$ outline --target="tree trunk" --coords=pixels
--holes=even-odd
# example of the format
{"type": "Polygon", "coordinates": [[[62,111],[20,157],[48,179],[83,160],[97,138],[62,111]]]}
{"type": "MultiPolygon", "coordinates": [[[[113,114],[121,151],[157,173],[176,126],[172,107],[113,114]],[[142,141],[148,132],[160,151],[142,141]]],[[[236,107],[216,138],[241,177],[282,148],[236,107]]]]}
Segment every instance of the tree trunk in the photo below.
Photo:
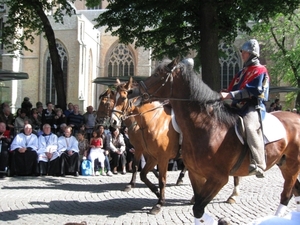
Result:
{"type": "Polygon", "coordinates": [[[35,8],[37,14],[41,20],[43,24],[44,30],[47,40],[51,59],[52,65],[52,71],[54,78],[57,97],[57,103],[64,111],[66,108],[66,94],[64,86],[63,71],[61,67],[60,57],[57,49],[56,44],[55,35],[51,25],[42,7],[42,4],[38,1],[36,1],[35,5],[32,6],[35,8]]]}
{"type": "Polygon", "coordinates": [[[201,35],[200,48],[200,52],[202,71],[202,78],[205,83],[211,88],[216,91],[220,91],[221,87],[220,67],[219,62],[218,47],[219,43],[217,21],[217,9],[216,7],[217,3],[213,0],[203,0],[200,9],[200,17],[201,15],[200,24],[201,35]]]}

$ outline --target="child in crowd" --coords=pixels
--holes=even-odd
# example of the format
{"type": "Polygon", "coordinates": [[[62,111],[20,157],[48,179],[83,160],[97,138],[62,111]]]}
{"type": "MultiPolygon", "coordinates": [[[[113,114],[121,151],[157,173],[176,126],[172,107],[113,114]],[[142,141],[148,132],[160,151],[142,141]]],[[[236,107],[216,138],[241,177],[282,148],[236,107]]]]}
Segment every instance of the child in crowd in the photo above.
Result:
{"type": "Polygon", "coordinates": [[[88,157],[88,159],[92,162],[93,168],[93,175],[99,175],[98,164],[99,163],[100,163],[102,171],[102,175],[106,175],[105,171],[104,170],[104,163],[105,157],[103,147],[103,141],[101,137],[100,136],[100,132],[98,131],[93,131],[92,136],[92,137],[90,140],[90,153],[88,157]],[[95,160],[98,159],[98,162],[95,160]]]}
{"type": "Polygon", "coordinates": [[[79,156],[81,162],[85,156],[86,157],[87,157],[89,148],[90,146],[87,139],[85,137],[85,132],[81,130],[77,134],[78,145],[79,151],[79,156]]]}

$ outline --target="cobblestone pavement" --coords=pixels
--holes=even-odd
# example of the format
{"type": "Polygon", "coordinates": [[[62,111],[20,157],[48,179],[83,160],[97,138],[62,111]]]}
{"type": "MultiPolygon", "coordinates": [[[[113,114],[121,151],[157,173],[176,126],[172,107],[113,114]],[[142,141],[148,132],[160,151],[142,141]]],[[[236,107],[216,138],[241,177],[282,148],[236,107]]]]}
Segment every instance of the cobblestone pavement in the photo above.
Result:
{"type": "MultiPolygon", "coordinates": [[[[192,189],[188,177],[184,177],[184,184],[180,186],[175,186],[179,171],[168,172],[166,195],[166,203],[159,214],[153,215],[148,213],[151,208],[157,201],[156,197],[138,178],[136,188],[129,192],[122,191],[130,180],[132,174],[121,175],[121,174],[110,177],[99,176],[95,177],[75,177],[71,176],[63,177],[11,177],[0,180],[0,224],[64,224],[68,222],[77,222],[86,221],[88,225],[93,224],[118,225],[161,224],[193,224],[192,207],[189,203],[192,193],[192,189]]],[[[215,218],[226,217],[230,218],[232,224],[245,224],[256,218],[274,214],[278,206],[283,184],[283,180],[279,170],[275,167],[266,173],[266,178],[258,179],[254,176],[243,178],[241,182],[241,194],[237,204],[228,204],[224,202],[232,192],[233,184],[232,176],[227,184],[206,208],[206,212],[215,218]]],[[[295,205],[293,197],[289,205],[289,210],[295,210],[295,205]]],[[[149,174],[150,179],[157,184],[154,174],[149,174]]]]}

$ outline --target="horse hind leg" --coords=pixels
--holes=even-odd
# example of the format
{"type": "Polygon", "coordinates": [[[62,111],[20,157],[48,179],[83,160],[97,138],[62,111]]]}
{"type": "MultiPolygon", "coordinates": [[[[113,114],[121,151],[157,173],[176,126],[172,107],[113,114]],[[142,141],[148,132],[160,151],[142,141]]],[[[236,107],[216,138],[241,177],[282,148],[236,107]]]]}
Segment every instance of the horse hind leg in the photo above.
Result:
{"type": "Polygon", "coordinates": [[[127,184],[124,190],[125,192],[129,192],[131,189],[135,187],[136,183],[136,177],[138,170],[138,166],[140,161],[141,160],[137,159],[134,158],[132,166],[132,176],[131,180],[128,185],[127,184]]]}
{"type": "Polygon", "coordinates": [[[184,177],[187,170],[188,169],[184,166],[180,173],[176,183],[177,187],[178,186],[182,184],[183,184],[183,177],[184,177]]]}
{"type": "Polygon", "coordinates": [[[238,195],[239,197],[240,190],[239,185],[240,177],[238,177],[234,176],[234,188],[232,193],[229,197],[226,202],[230,204],[235,204],[237,200],[238,195]]]}

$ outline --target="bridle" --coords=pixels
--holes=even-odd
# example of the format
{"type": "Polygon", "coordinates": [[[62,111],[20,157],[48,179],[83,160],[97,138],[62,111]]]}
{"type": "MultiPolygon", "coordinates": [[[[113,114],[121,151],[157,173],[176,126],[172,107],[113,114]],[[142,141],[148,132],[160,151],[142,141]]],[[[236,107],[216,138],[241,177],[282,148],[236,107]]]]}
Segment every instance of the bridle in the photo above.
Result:
{"type": "Polygon", "coordinates": [[[172,98],[173,94],[173,82],[174,80],[173,73],[176,69],[180,69],[182,72],[182,67],[180,63],[176,65],[166,73],[166,76],[161,77],[161,80],[158,81],[151,85],[152,86],[147,87],[144,81],[140,81],[139,84],[139,92],[142,93],[138,96],[142,98],[142,102],[145,103],[145,102],[149,102],[154,99],[159,100],[167,100],[186,101],[193,101],[189,98],[183,98],[185,99],[177,98],[172,98]],[[170,92],[169,97],[156,97],[155,94],[165,86],[169,81],[170,83],[170,92]],[[159,81],[160,83],[162,79],[163,80],[163,82],[153,93],[149,93],[149,89],[150,87],[156,85],[159,81]]]}
{"type": "MultiPolygon", "coordinates": [[[[159,90],[165,86],[168,81],[170,81],[171,85],[170,92],[170,96],[165,98],[160,98],[158,99],[170,99],[170,98],[173,94],[173,71],[178,68],[178,65],[175,65],[167,74],[166,72],[166,76],[165,76],[160,79],[165,81],[158,87],[156,91],[155,91],[151,94],[149,93],[148,88],[145,84],[144,81],[140,81],[139,83],[140,93],[141,91],[141,87],[144,91],[141,96],[143,100],[143,102],[145,102],[149,101],[154,98],[158,98],[159,97],[155,97],[155,95],[159,90]]],[[[156,81],[159,82],[161,81],[156,81]]],[[[155,82],[154,85],[156,84],[155,82]]]]}
{"type": "Polygon", "coordinates": [[[132,110],[131,110],[134,103],[133,103],[138,97],[130,99],[127,98],[127,100],[125,104],[124,105],[122,110],[115,109],[115,106],[112,112],[119,120],[123,120],[123,121],[129,118],[134,117],[141,116],[147,113],[155,110],[164,106],[165,105],[169,104],[169,101],[165,101],[160,104],[157,106],[145,111],[136,113],[131,113],[132,110]],[[121,116],[119,116],[115,113],[117,113],[121,116]]]}

